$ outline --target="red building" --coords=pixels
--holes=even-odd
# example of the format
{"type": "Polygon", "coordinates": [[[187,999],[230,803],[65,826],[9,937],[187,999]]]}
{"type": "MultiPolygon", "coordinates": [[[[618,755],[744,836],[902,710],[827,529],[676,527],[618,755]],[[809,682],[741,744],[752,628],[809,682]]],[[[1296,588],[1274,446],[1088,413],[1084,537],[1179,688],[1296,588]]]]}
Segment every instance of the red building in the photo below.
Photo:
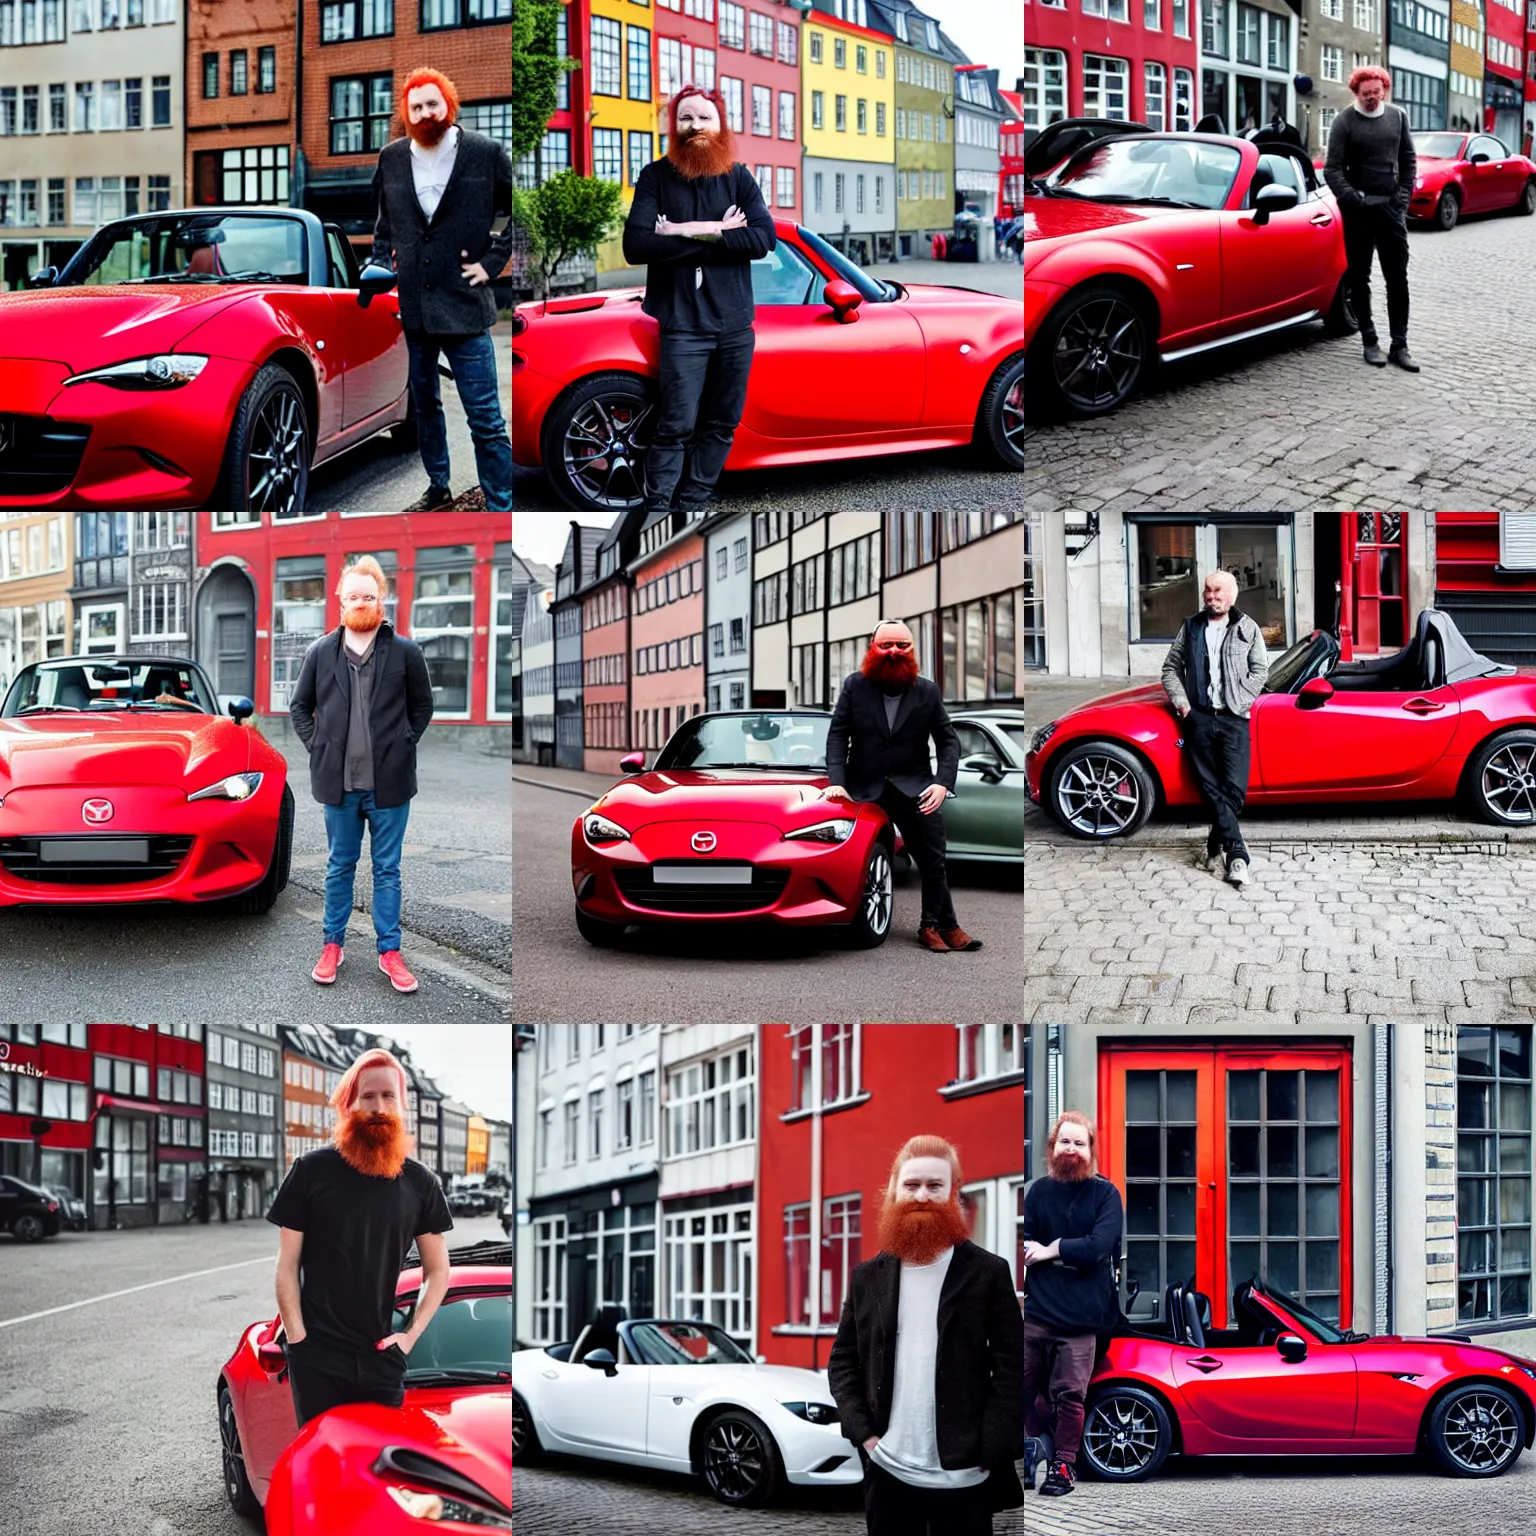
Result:
{"type": "MultiPolygon", "coordinates": [[[[779,217],[798,218],[803,198],[800,182],[801,144],[798,93],[800,86],[799,25],[804,8],[788,0],[719,0],[717,18],[719,86],[727,102],[739,160],[753,169],[767,206],[779,217]]],[[[682,0],[685,9],[714,12],[718,0],[682,0]]],[[[679,0],[658,0],[658,36],[664,36],[665,6],[679,4],[679,0]]],[[[665,54],[662,58],[663,100],[667,99],[665,54]]]]}
{"type": "Polygon", "coordinates": [[[92,1144],[91,1060],[85,1023],[14,1024],[0,1019],[0,1173],[42,1184],[85,1198],[89,1177],[89,1150],[92,1144]]]}
{"type": "Polygon", "coordinates": [[[198,528],[199,580],[194,599],[197,648],[222,698],[247,694],[261,715],[284,714],[308,645],[340,622],[334,593],[346,563],[364,553],[376,556],[390,580],[385,616],[422,646],[433,679],[435,726],[500,725],[512,715],[511,630],[513,564],[509,525],[504,518],[484,513],[317,514],[275,523],[254,513],[203,513],[198,528]]]}
{"type": "Polygon", "coordinates": [[[659,512],[650,514],[639,535],[639,552],[627,569],[633,585],[630,668],[635,747],[654,751],[665,745],[673,730],[686,718],[701,713],[704,699],[704,585],[703,572],[704,540],[697,528],[703,509],[690,512],[659,512]]]}
{"type": "Polygon", "coordinates": [[[999,126],[1000,167],[999,172],[998,211],[1004,217],[1012,217],[1023,211],[1025,130],[1023,100],[1020,91],[999,90],[999,94],[1008,108],[1011,115],[999,126]]]}
{"type": "Polygon", "coordinates": [[[964,1175],[962,1198],[976,1243],[1009,1259],[1022,1298],[1024,1031],[1022,1025],[883,1025],[764,1026],[760,1036],[759,1113],[757,1350],[774,1363],[825,1368],[853,1267],[878,1252],[878,1218],[892,1159],[913,1134],[936,1133],[957,1147],[964,1175]]]}
{"type": "Polygon", "coordinates": [[[1435,518],[1434,606],[1449,613],[1473,647],[1495,659],[1525,666],[1536,664],[1536,512],[1437,512],[1435,518]]]}
{"type": "Polygon", "coordinates": [[[1484,130],[1500,138],[1509,150],[1518,150],[1522,141],[1524,116],[1531,115],[1523,110],[1526,85],[1526,13],[1519,0],[1489,0],[1485,7],[1484,130]]]}

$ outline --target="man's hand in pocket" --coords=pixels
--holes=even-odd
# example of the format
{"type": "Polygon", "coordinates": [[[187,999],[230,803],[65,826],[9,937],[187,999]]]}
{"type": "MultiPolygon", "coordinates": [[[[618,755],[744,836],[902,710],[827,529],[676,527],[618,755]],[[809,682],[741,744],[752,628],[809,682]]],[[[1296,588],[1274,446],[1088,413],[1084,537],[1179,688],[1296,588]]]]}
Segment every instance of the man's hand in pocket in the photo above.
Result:
{"type": "Polygon", "coordinates": [[[390,1345],[398,1345],[404,1354],[409,1355],[414,1344],[414,1340],[409,1333],[393,1333],[377,1343],[376,1350],[383,1353],[390,1345]]]}

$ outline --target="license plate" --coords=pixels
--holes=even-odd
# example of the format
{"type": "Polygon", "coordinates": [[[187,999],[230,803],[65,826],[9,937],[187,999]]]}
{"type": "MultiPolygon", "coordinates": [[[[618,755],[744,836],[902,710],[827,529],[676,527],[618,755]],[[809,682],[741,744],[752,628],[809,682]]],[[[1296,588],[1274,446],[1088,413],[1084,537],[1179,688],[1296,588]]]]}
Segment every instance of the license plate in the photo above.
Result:
{"type": "Polygon", "coordinates": [[[42,841],[39,845],[39,861],[44,864],[85,864],[100,863],[147,864],[149,860],[149,839],[99,840],[81,839],[42,841]]]}
{"type": "Polygon", "coordinates": [[[752,865],[700,865],[696,866],[657,866],[653,868],[653,879],[656,884],[677,885],[750,885],[752,878],[752,865]]]}

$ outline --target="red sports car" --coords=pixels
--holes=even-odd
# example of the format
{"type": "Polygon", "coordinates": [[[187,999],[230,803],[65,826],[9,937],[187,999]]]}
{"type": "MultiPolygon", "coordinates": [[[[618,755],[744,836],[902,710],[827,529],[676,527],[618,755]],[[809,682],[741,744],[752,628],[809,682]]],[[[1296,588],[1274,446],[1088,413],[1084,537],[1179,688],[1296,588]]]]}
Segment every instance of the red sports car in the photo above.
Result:
{"type": "Polygon", "coordinates": [[[1451,131],[1424,131],[1413,134],[1418,173],[1408,211],[1411,218],[1427,221],[1444,232],[1454,228],[1461,215],[1510,210],[1526,216],[1536,214],[1536,163],[1523,155],[1509,152],[1501,141],[1489,134],[1469,134],[1451,131]]]}
{"type": "Polygon", "coordinates": [[[255,728],[242,725],[254,712],[250,699],[234,699],[225,718],[205,672],[185,657],[101,654],[54,659],[22,667],[0,705],[0,906],[28,903],[92,904],[149,901],[206,902],[232,898],[249,915],[268,911],[288,881],[295,806],[284,758],[255,728]]]}
{"type": "Polygon", "coordinates": [[[46,267],[28,290],[0,295],[0,508],[202,508],[302,512],[310,469],[388,428],[404,447],[414,446],[414,422],[408,418],[407,359],[392,270],[371,264],[361,272],[342,232],[301,208],[203,208],[120,219],[98,229],[60,271],[46,267]]]}
{"type": "Polygon", "coordinates": [[[1278,1287],[1257,1277],[1236,1287],[1228,1327],[1213,1329],[1209,1298],[1178,1285],[1167,1288],[1161,1329],[1130,1327],[1112,1337],[1090,1380],[1079,1466],[1100,1479],[1127,1483],[1152,1477],[1170,1456],[1409,1455],[1425,1450],[1443,1471],[1463,1477],[1493,1477],[1509,1469],[1536,1433],[1536,1363],[1456,1334],[1430,1338],[1374,1337],[1338,1328],[1278,1287]]]}
{"type": "MultiPolygon", "coordinates": [[[[403,1407],[397,1410],[369,1404],[332,1409],[297,1431],[279,1318],[252,1324],[219,1374],[216,1391],[225,1494],[240,1515],[264,1514],[267,1536],[422,1536],[435,1531],[511,1530],[512,1353],[511,1250],[507,1245],[482,1244],[449,1252],[453,1267],[447,1297],[408,1356],[403,1407]]],[[[422,1277],[419,1266],[400,1272],[394,1330],[408,1329],[422,1277]]]]}
{"type": "MultiPolygon", "coordinates": [[[[867,274],[812,231],[792,222],[776,221],[777,248],[752,265],[756,340],[745,409],[726,468],[751,469],[978,443],[1010,468],[1023,468],[1023,335],[1018,300],[957,287],[904,284],[867,274]]],[[[618,509],[639,505],[658,361],[659,328],[641,309],[642,290],[623,288],[520,305],[513,314],[511,437],[516,464],[543,468],[558,496],[577,511],[618,509]]]]}
{"type": "Polygon", "coordinates": [[[1068,119],[1045,128],[1025,151],[1025,325],[1031,404],[1083,417],[1104,414],[1125,401],[1156,365],[1320,319],[1331,334],[1345,334],[1355,328],[1344,280],[1347,264],[1339,209],[1304,152],[1283,138],[1261,132],[1252,139],[1205,133],[1149,132],[1142,126],[1096,119],[1068,119]]]}
{"type": "MultiPolygon", "coordinates": [[[[1536,824],[1536,677],[1477,654],[1444,612],[1426,609],[1405,649],[1378,659],[1343,664],[1334,635],[1318,630],[1272,662],[1266,687],[1252,709],[1249,804],[1459,800],[1477,817],[1505,828],[1536,824]]],[[[1183,753],[1182,728],[1160,684],[1146,684],[1091,701],[1036,730],[1025,760],[1027,793],[1067,831],[1085,839],[1122,838],[1140,829],[1157,805],[1198,807],[1202,800],[1183,753]]]]}
{"type": "Polygon", "coordinates": [[[791,710],[703,713],[683,721],[647,773],[641,753],[621,760],[630,776],[601,797],[573,823],[571,839],[576,926],[593,945],[613,944],[630,924],[764,921],[791,927],[841,925],[857,947],[875,947],[885,940],[891,923],[895,830],[877,805],[824,799],[829,713],[791,710]]]}

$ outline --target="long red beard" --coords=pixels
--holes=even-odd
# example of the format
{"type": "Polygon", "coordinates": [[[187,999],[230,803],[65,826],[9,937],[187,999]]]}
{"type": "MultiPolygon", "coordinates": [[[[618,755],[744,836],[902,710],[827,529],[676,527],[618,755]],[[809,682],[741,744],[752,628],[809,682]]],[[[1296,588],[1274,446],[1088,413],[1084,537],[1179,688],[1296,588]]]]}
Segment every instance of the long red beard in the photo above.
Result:
{"type": "Polygon", "coordinates": [[[682,177],[690,180],[724,175],[730,171],[735,159],[733,137],[730,129],[723,125],[717,132],[697,134],[687,137],[675,134],[669,141],[667,155],[670,162],[682,177]]]}
{"type": "Polygon", "coordinates": [[[969,1230],[958,1200],[953,1198],[942,1204],[898,1200],[888,1202],[881,1208],[879,1234],[882,1250],[895,1254],[902,1262],[921,1265],[933,1262],[947,1249],[968,1238],[969,1230]]]}
{"type": "Polygon", "coordinates": [[[377,629],[383,620],[383,615],[377,605],[369,610],[351,608],[344,610],[342,616],[343,626],[356,633],[368,633],[377,629]]]}
{"type": "Polygon", "coordinates": [[[437,145],[452,125],[451,117],[440,118],[430,117],[416,122],[406,121],[407,134],[424,148],[431,148],[437,145]]]}
{"type": "Polygon", "coordinates": [[[1091,1160],[1074,1152],[1050,1153],[1048,1160],[1048,1171],[1051,1177],[1063,1182],[1081,1182],[1087,1180],[1092,1174],[1091,1160]]]}
{"type": "Polygon", "coordinates": [[[333,1132],[334,1142],[345,1161],[358,1172],[371,1177],[394,1178],[399,1174],[410,1149],[410,1140],[402,1118],[388,1114],[347,1111],[342,1114],[333,1132]]]}
{"type": "Polygon", "coordinates": [[[879,686],[899,689],[910,686],[918,677],[918,665],[915,652],[893,653],[880,653],[871,644],[861,664],[864,676],[879,686]]]}

